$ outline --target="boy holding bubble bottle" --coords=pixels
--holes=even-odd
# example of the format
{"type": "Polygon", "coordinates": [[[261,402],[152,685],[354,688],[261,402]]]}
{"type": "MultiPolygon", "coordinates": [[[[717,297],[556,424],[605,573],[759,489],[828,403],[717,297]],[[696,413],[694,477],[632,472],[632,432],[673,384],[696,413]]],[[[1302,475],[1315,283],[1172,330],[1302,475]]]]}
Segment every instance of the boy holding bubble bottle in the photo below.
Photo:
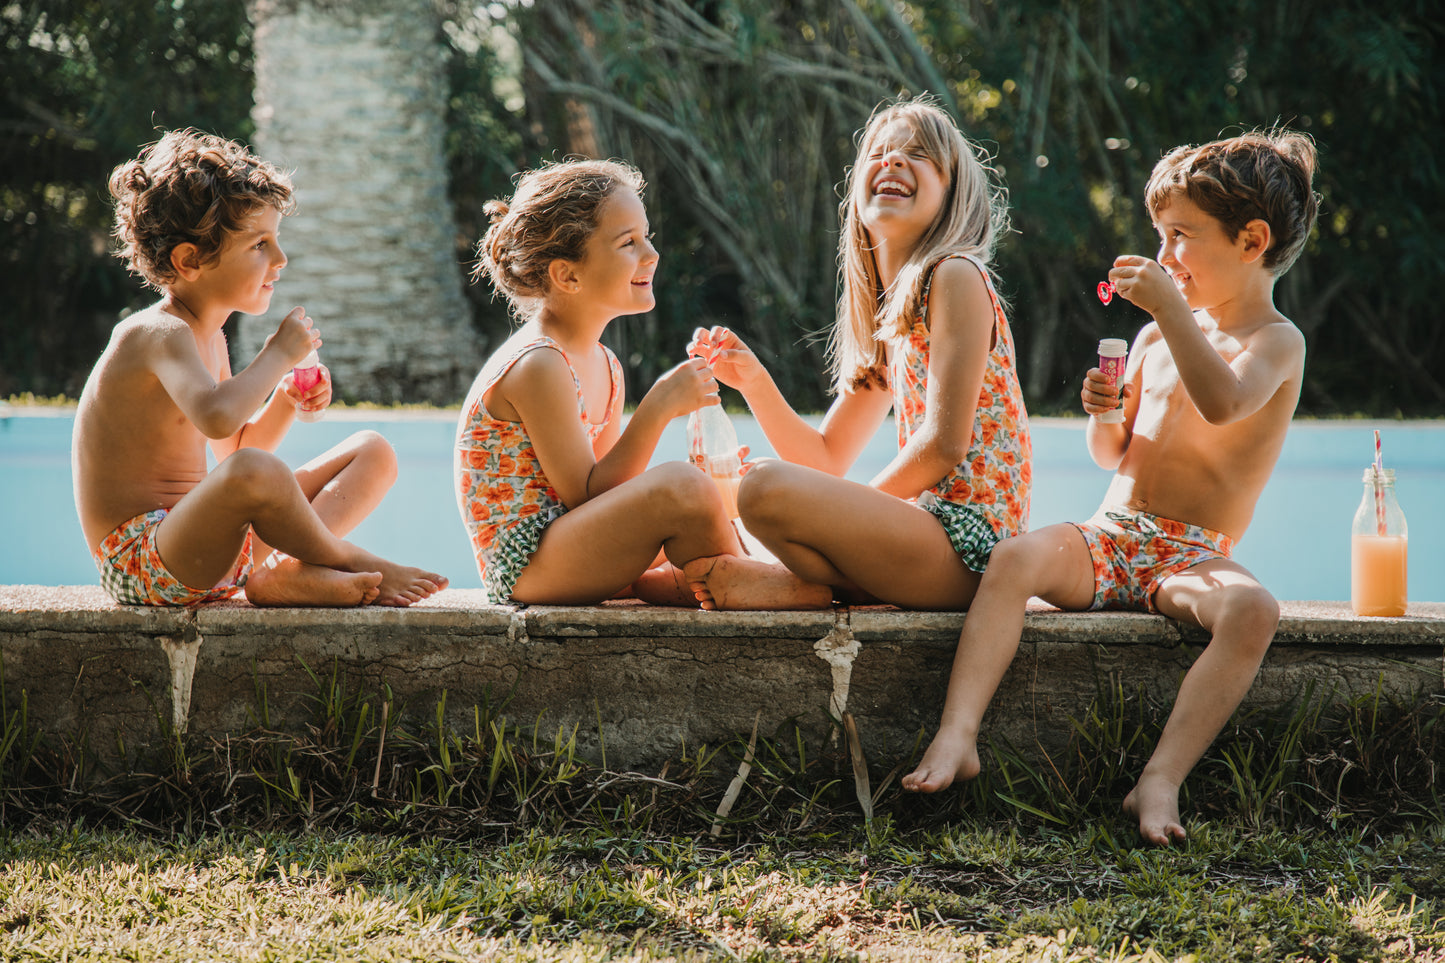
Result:
{"type": "Polygon", "coordinates": [[[252,363],[233,376],[222,326],[233,312],[264,313],[286,260],[278,241],[280,219],[293,207],[290,178],[234,142],[190,130],[170,132],[112,173],[109,186],[116,203],[116,235],[129,268],[162,295],[158,302],[119,323],[83,389],[73,430],[72,465],[77,512],[107,593],[123,604],[189,606],[230,597],[242,590],[257,605],[409,605],[447,585],[442,576],[387,561],[342,539],[378,504],[396,476],[392,447],[375,432],[359,432],[295,472],[272,453],[299,411],[323,409],[332,398],[329,374],[318,366],[314,382],[303,390],[292,373],[322,341],[301,307],[288,312],[252,363]],[[208,472],[207,442],[219,464],[208,472]]]}
{"type": "Polygon", "coordinates": [[[1316,152],[1307,136],[1274,130],[1174,149],[1155,166],[1145,198],[1161,242],[1157,261],[1131,254],[1118,257],[1108,275],[1117,293],[1153,316],[1134,341],[1120,386],[1113,386],[1098,367],[1088,372],[1080,397],[1090,418],[1085,440],[1097,465],[1117,470],[1098,513],[1086,523],[1055,525],[1003,541],[994,549],[959,641],[938,733],[903,787],[931,793],[980,772],[976,739],[984,711],[1017,649],[1030,596],[1067,610],[1118,609],[1155,612],[1206,628],[1212,639],[1186,675],[1155,752],[1123,804],[1147,841],[1164,846],[1186,837],[1177,805],[1180,786],[1247,693],[1278,626],[1278,604],[1249,572],[1229,558],[1233,545],[1242,536],[1283,444],[1300,393],[1305,355],[1304,335],[1273,305],[1273,286],[1299,255],[1313,227],[1318,203],[1311,186],[1316,152]],[[1122,404],[1124,418],[1115,424],[1102,417],[1122,404]]]}

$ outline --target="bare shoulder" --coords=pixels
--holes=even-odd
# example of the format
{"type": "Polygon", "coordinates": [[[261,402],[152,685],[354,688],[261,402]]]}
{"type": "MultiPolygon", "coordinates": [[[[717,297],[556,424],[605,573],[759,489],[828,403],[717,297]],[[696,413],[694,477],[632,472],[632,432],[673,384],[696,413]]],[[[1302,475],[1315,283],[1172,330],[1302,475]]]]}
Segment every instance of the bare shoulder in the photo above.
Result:
{"type": "Polygon", "coordinates": [[[1303,333],[1287,318],[1277,313],[1271,318],[1266,320],[1256,328],[1240,339],[1244,350],[1249,356],[1267,361],[1283,374],[1292,371],[1302,369],[1306,351],[1306,341],[1303,333]]]}
{"type": "Polygon", "coordinates": [[[971,332],[974,338],[981,339],[994,330],[995,320],[988,284],[980,268],[969,259],[950,256],[937,264],[930,284],[927,326],[936,334],[941,330],[971,332]]]}
{"type": "Polygon", "coordinates": [[[986,297],[988,288],[983,271],[967,257],[946,257],[934,267],[932,282],[933,290],[960,297],[986,297]]]}
{"type": "Polygon", "coordinates": [[[561,350],[550,345],[539,345],[521,355],[498,383],[515,386],[525,383],[552,385],[559,379],[565,379],[569,384],[572,379],[571,369],[561,350]]]}
{"type": "Polygon", "coordinates": [[[160,354],[167,354],[178,351],[197,353],[194,334],[187,323],[176,316],[160,310],[158,305],[153,305],[119,322],[113,331],[111,342],[113,351],[136,354],[143,358],[153,358],[160,354]]]}
{"type": "Polygon", "coordinates": [[[1130,352],[1131,356],[1139,353],[1153,345],[1165,341],[1157,323],[1151,320],[1142,327],[1136,335],[1130,352]]]}
{"type": "Polygon", "coordinates": [[[1305,347],[1305,336],[1295,324],[1286,317],[1277,313],[1262,323],[1246,339],[1250,347],[1259,344],[1303,351],[1305,347]]]}
{"type": "Polygon", "coordinates": [[[573,380],[571,368],[560,349],[549,345],[539,345],[523,353],[494,383],[483,399],[488,410],[494,417],[513,421],[522,420],[517,406],[530,407],[529,401],[560,396],[569,398],[573,380]]]}

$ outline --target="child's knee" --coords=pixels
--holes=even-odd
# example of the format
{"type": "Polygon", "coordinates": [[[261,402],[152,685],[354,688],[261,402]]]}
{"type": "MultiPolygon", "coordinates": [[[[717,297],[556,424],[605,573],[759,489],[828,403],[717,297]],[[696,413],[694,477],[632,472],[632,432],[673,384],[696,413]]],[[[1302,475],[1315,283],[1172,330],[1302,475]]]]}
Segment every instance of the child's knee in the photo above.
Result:
{"type": "Polygon", "coordinates": [[[277,456],[264,450],[252,448],[242,448],[232,453],[217,466],[216,473],[231,491],[244,498],[266,498],[286,484],[295,485],[295,479],[289,467],[277,456]]]}
{"type": "Polygon", "coordinates": [[[647,480],[649,488],[646,494],[650,506],[664,514],[680,517],[690,517],[701,514],[711,514],[714,502],[720,499],[716,487],[708,476],[693,466],[683,462],[668,462],[650,470],[642,477],[647,480]]]}
{"type": "Polygon", "coordinates": [[[354,434],[351,439],[359,457],[365,459],[369,475],[385,479],[388,485],[394,482],[398,473],[398,460],[394,449],[388,440],[378,432],[368,429],[354,434]]]}
{"type": "Polygon", "coordinates": [[[1279,603],[1262,585],[1240,585],[1226,587],[1219,614],[1219,622],[1215,631],[1216,636],[1223,631],[1247,644],[1262,651],[1267,648],[1278,626],[1280,615],[1279,603]]]}
{"type": "Polygon", "coordinates": [[[1026,535],[1002,539],[997,543],[990,554],[983,578],[990,582],[1009,586],[1032,595],[1038,589],[1040,566],[1050,554],[1043,545],[1026,535]]]}
{"type": "Polygon", "coordinates": [[[771,459],[755,463],[743,477],[738,488],[738,507],[740,516],[750,523],[767,523],[772,512],[777,512],[781,506],[781,496],[791,487],[784,481],[789,469],[786,463],[771,459]]]}

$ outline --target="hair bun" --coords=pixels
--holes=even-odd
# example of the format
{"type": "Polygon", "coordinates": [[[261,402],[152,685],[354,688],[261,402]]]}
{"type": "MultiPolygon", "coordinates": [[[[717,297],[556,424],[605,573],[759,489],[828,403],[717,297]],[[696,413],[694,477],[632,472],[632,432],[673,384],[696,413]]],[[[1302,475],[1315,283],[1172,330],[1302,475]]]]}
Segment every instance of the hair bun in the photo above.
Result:
{"type": "Polygon", "coordinates": [[[503,220],[510,212],[510,207],[506,201],[494,199],[485,203],[483,209],[484,213],[489,217],[491,223],[494,225],[503,220]]]}

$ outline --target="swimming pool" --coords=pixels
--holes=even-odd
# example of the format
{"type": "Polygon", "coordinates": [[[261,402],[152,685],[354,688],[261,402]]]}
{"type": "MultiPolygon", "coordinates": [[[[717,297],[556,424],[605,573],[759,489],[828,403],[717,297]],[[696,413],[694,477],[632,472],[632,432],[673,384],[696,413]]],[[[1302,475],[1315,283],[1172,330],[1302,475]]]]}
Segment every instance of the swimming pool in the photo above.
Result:
{"type": "MultiPolygon", "coordinates": [[[[1280,599],[1349,599],[1349,527],[1361,495],[1361,472],[1373,456],[1372,428],[1382,427],[1387,464],[1397,470],[1397,489],[1410,529],[1409,599],[1445,602],[1445,422],[1296,422],[1291,428],[1279,463],[1260,500],[1253,523],[1235,554],[1280,599]]],[[[295,466],[359,429],[372,428],[386,436],[397,450],[401,466],[398,482],[377,510],[351,535],[354,541],[389,558],[446,573],[455,588],[477,588],[480,584],[455,505],[450,472],[455,412],[377,415],[373,412],[334,411],[318,424],[296,424],[277,453],[295,466]]],[[[13,409],[0,418],[0,584],[93,584],[98,581],[74,511],[68,450],[74,413],[67,410],[13,409]]],[[[1082,419],[1034,419],[1035,481],[1031,527],[1090,517],[1106,489],[1110,474],[1095,468],[1084,449],[1082,419]]],[[[895,452],[892,424],[879,431],[849,476],[863,481],[873,476],[895,452]]],[[[680,418],[665,431],[654,462],[684,457],[684,428],[680,418]]],[[[771,451],[751,417],[733,415],[740,439],[760,455],[771,451]]]]}

